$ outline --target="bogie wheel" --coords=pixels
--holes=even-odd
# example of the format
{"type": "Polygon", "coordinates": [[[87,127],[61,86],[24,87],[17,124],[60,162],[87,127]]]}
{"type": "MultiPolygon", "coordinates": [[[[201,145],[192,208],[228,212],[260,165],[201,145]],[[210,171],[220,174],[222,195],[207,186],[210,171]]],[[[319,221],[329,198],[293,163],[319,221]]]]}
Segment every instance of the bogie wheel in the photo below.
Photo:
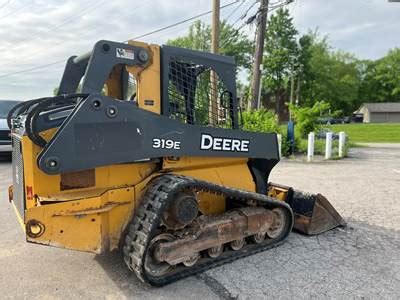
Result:
{"type": "Polygon", "coordinates": [[[231,242],[230,243],[230,248],[231,246],[232,250],[236,250],[235,251],[242,249],[245,244],[245,240],[243,239],[238,239],[240,240],[235,240],[231,242]]]}
{"type": "Polygon", "coordinates": [[[251,237],[251,241],[257,244],[259,244],[263,242],[265,240],[266,234],[265,232],[261,232],[256,234],[252,236],[251,237]]]}
{"type": "Polygon", "coordinates": [[[187,260],[182,263],[187,267],[191,267],[196,264],[200,257],[200,255],[201,254],[197,253],[191,257],[187,260]]]}
{"type": "Polygon", "coordinates": [[[207,249],[207,254],[212,258],[216,258],[220,256],[223,253],[224,247],[221,243],[221,245],[207,249]]]}

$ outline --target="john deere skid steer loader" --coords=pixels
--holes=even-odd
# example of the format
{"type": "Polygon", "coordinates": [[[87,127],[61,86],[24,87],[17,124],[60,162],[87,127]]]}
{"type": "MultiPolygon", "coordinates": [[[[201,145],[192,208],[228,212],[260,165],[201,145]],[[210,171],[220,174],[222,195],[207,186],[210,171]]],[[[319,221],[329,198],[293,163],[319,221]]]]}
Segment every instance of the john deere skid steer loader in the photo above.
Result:
{"type": "Polygon", "coordinates": [[[345,223],[341,217],[323,196],[303,193],[289,187],[268,183],[269,174],[279,160],[276,134],[241,131],[240,116],[236,95],[234,58],[167,46],[158,46],[132,41],[127,44],[103,40],[96,43],[91,53],[69,58],[56,96],[24,102],[11,111],[8,120],[12,131],[13,153],[13,184],[9,189],[9,198],[25,231],[28,242],[98,253],[120,248],[127,266],[143,281],[159,286],[222,264],[278,245],[285,241],[293,227],[306,234],[317,234],[345,223]],[[210,73],[217,74],[217,83],[210,83],[210,73]]]}

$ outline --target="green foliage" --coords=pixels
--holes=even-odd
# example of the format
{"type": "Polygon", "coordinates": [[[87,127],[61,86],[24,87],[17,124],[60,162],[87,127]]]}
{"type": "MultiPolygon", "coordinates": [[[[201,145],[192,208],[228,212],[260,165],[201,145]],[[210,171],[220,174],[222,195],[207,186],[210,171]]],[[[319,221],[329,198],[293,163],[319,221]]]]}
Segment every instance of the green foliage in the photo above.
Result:
{"type": "Polygon", "coordinates": [[[248,131],[259,132],[279,132],[280,128],[279,127],[277,118],[275,114],[265,109],[260,109],[258,110],[246,111],[242,113],[243,129],[248,131]]]}
{"type": "Polygon", "coordinates": [[[290,109],[294,119],[296,122],[296,127],[295,125],[296,130],[300,135],[303,139],[307,136],[309,132],[316,131],[319,127],[318,118],[327,113],[330,107],[329,103],[321,101],[322,102],[317,102],[311,107],[298,107],[290,104],[290,109]]]}
{"type": "MultiPolygon", "coordinates": [[[[287,138],[286,127],[280,126],[276,115],[272,112],[265,109],[261,109],[255,110],[246,111],[242,113],[242,117],[243,129],[248,131],[257,132],[263,132],[268,133],[273,132],[282,134],[282,139],[281,150],[282,156],[288,156],[289,150],[289,144],[287,138]]],[[[299,138],[296,138],[295,143],[295,150],[299,142],[299,138]]]]}
{"type": "Polygon", "coordinates": [[[361,76],[359,69],[359,61],[351,54],[341,51],[332,51],[328,43],[326,38],[320,38],[317,33],[308,33],[308,39],[307,50],[311,55],[303,59],[306,67],[305,71],[302,75],[303,83],[301,91],[301,101],[302,105],[311,106],[318,101],[324,101],[330,104],[332,110],[341,110],[345,114],[351,114],[356,108],[359,95],[361,76]]]}
{"type": "Polygon", "coordinates": [[[361,67],[362,67],[361,71],[363,76],[362,79],[360,91],[360,99],[364,102],[400,102],[400,47],[393,50],[390,50],[386,56],[376,61],[363,61],[361,67]]]}
{"type": "Polygon", "coordinates": [[[268,22],[265,43],[265,51],[263,61],[263,87],[272,92],[279,101],[283,91],[287,89],[289,77],[292,72],[298,56],[298,51],[296,39],[297,31],[293,25],[293,21],[287,8],[279,8],[276,13],[271,16],[268,22]]]}
{"type": "MultiPolygon", "coordinates": [[[[251,64],[252,51],[253,47],[252,43],[245,34],[239,32],[229,24],[224,21],[220,22],[220,53],[226,55],[235,57],[237,66],[241,68],[250,68],[251,64]]],[[[169,45],[197,50],[210,52],[211,46],[211,26],[207,25],[200,21],[195,21],[189,28],[188,33],[186,36],[175,38],[177,39],[168,40],[167,43],[169,45]]]]}

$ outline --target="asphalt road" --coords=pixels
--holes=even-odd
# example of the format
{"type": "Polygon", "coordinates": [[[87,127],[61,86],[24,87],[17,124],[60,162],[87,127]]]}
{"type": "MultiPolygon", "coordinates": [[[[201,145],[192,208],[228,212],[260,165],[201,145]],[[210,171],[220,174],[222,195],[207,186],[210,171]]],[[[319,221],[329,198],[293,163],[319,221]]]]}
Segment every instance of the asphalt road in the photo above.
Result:
{"type": "Polygon", "coordinates": [[[190,298],[201,299],[236,298],[243,299],[286,298],[400,298],[400,145],[380,145],[372,147],[355,149],[351,153],[351,157],[340,161],[318,162],[307,164],[296,161],[283,161],[274,169],[271,180],[305,190],[324,193],[348,222],[347,228],[334,230],[311,238],[293,232],[287,242],[279,247],[208,271],[199,276],[189,278],[162,288],[152,288],[139,282],[126,268],[118,253],[102,256],[30,244],[26,243],[13,211],[7,201],[6,187],[11,183],[11,166],[9,162],[0,162],[0,298],[56,299],[61,298],[120,299],[131,298],[185,299],[190,298]]]}

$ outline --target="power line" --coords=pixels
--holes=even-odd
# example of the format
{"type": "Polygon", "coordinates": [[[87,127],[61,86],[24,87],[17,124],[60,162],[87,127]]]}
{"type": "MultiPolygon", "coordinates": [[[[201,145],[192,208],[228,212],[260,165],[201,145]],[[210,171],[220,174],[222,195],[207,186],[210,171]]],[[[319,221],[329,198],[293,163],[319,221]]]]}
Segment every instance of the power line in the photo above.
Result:
{"type": "MultiPolygon", "coordinates": [[[[178,22],[172,24],[152,31],[148,33],[140,35],[124,41],[122,42],[128,42],[129,40],[133,40],[145,37],[165,30],[174,27],[188,22],[195,19],[206,15],[211,13],[212,11],[210,10],[206,12],[205,12],[178,22]]],[[[36,66],[31,68],[18,71],[14,72],[12,72],[0,75],[0,78],[3,78],[23,73],[28,72],[34,71],[35,70],[44,68],[61,63],[61,62],[65,62],[65,59],[61,60],[59,60],[54,62],[43,65],[36,66]]],[[[219,8],[223,9],[237,3],[237,1],[235,1],[224,5],[219,8]]]]}
{"type": "Polygon", "coordinates": [[[65,62],[65,59],[64,59],[43,65],[41,65],[27,69],[26,69],[11,73],[0,75],[0,78],[3,78],[19,74],[27,72],[31,72],[38,69],[46,68],[50,66],[55,65],[60,63],[65,62]]]}
{"type": "Polygon", "coordinates": [[[4,18],[5,18],[15,14],[20,11],[28,7],[33,5],[34,4],[33,0],[32,2],[21,6],[21,7],[16,8],[18,9],[13,10],[10,12],[0,17],[0,18],[3,22],[4,18]]]}
{"type": "Polygon", "coordinates": [[[238,22],[246,18],[246,17],[249,12],[254,6],[257,2],[258,1],[254,1],[247,9],[244,14],[243,14],[233,23],[230,26],[235,29],[231,35],[225,38],[225,39],[221,44],[221,48],[223,47],[230,42],[230,39],[239,33],[242,29],[242,28],[251,23],[255,17],[255,15],[250,16],[247,20],[246,20],[237,28],[236,29],[234,27],[238,22]]]}
{"type": "Polygon", "coordinates": [[[256,13],[258,14],[259,12],[261,15],[265,15],[267,12],[271,12],[284,6],[294,2],[294,0],[280,0],[268,6],[268,10],[264,9],[264,11],[260,10],[256,13]]]}
{"type": "Polygon", "coordinates": [[[249,12],[255,5],[258,1],[254,1],[252,5],[250,5],[243,15],[241,17],[240,16],[236,22],[239,22],[237,21],[242,20],[246,17],[249,12]]]}
{"type": "MultiPolygon", "coordinates": [[[[38,50],[29,55],[28,60],[23,60],[23,62],[26,61],[31,61],[33,57],[35,57],[39,55],[43,52],[42,50],[38,50]]],[[[97,27],[95,28],[93,26],[87,27],[86,26],[85,31],[81,32],[79,36],[82,40],[82,37],[88,36],[87,32],[88,33],[87,29],[89,28],[94,29],[98,28],[96,24],[93,24],[97,27]]],[[[135,11],[135,13],[137,13],[137,9],[149,3],[150,1],[151,0],[146,0],[148,1],[145,1],[133,8],[135,11]]],[[[63,41],[52,43],[51,45],[53,49],[60,45],[65,44],[65,40],[61,40],[63,41]]],[[[18,59],[14,59],[14,60],[5,65],[2,65],[3,69],[6,67],[13,65],[17,60],[18,59]]],[[[134,15],[131,14],[129,14],[124,16],[122,17],[129,17],[134,15]]],[[[89,33],[93,32],[93,30],[92,29],[89,33]]],[[[7,50],[10,50],[8,47],[7,50]]],[[[20,60],[17,61],[21,62],[20,60]]],[[[30,37],[29,40],[31,40],[30,37]]],[[[66,20],[65,18],[64,21],[66,20]]]]}
{"type": "Polygon", "coordinates": [[[228,21],[235,13],[245,2],[246,1],[242,0],[237,7],[233,9],[231,13],[225,18],[225,21],[228,21]]]}
{"type": "MultiPolygon", "coordinates": [[[[76,20],[76,18],[81,17],[94,10],[100,6],[105,4],[107,0],[103,0],[101,1],[94,1],[92,2],[88,5],[82,8],[78,14],[73,14],[66,18],[60,23],[49,28],[48,29],[45,33],[48,33],[54,30],[59,28],[64,25],[71,22],[72,21],[76,20]]],[[[19,47],[24,45],[23,43],[26,41],[32,41],[37,39],[41,39],[43,33],[38,33],[31,35],[28,37],[19,41],[20,44],[7,50],[13,50],[19,48],[19,47]]]]}
{"type": "Polygon", "coordinates": [[[6,2],[5,0],[5,4],[4,2],[0,7],[0,9],[2,9],[8,5],[9,3],[10,5],[11,0],[7,0],[6,2]]]}
{"type": "MultiPolygon", "coordinates": [[[[126,42],[132,40],[139,39],[167,29],[186,23],[203,16],[210,14],[212,11],[213,10],[208,10],[210,11],[207,11],[197,15],[183,20],[164,27],[157,29],[145,34],[134,37],[130,39],[123,41],[126,42]]],[[[235,1],[224,5],[219,8],[222,9],[223,9],[237,3],[237,1],[235,1]]]]}

